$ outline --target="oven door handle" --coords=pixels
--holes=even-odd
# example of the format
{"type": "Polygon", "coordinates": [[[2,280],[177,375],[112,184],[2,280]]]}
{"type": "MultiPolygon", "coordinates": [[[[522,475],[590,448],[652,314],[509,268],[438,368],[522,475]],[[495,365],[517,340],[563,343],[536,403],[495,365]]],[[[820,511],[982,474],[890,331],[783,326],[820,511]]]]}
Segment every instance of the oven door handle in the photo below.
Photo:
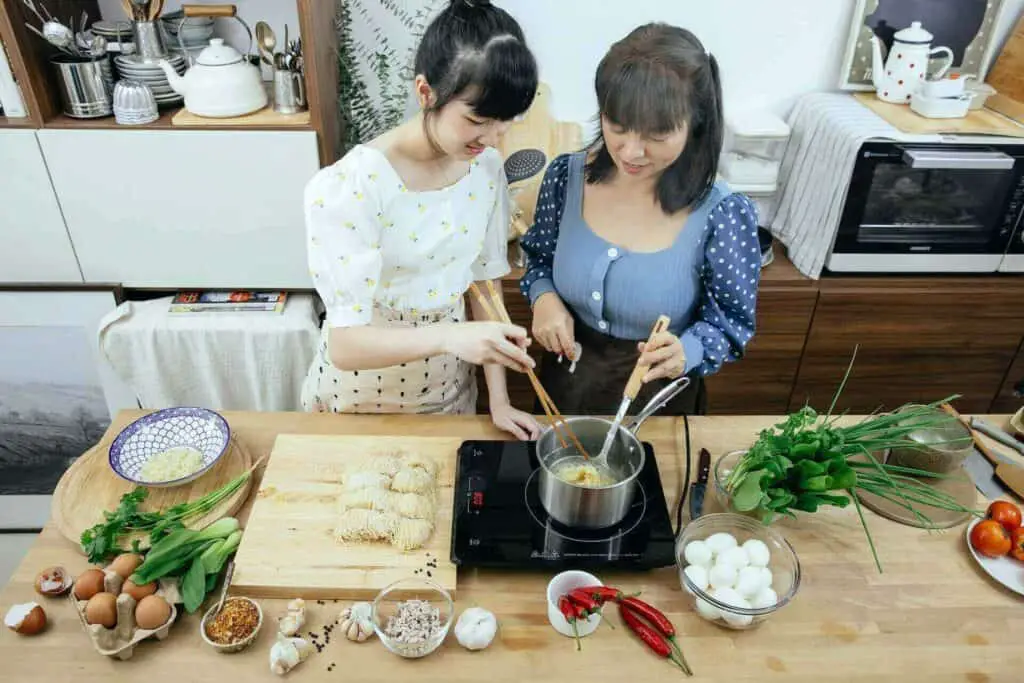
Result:
{"type": "Polygon", "coordinates": [[[1013,168],[1016,160],[1012,157],[1004,153],[995,151],[961,151],[930,149],[905,149],[903,153],[903,161],[912,168],[919,169],[981,170],[1008,170],[1013,168]]]}

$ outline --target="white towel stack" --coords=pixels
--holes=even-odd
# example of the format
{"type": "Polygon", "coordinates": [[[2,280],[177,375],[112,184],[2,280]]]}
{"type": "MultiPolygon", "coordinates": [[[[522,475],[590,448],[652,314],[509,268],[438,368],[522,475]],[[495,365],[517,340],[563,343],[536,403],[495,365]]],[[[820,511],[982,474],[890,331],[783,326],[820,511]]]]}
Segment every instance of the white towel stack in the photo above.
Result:
{"type": "Polygon", "coordinates": [[[938,141],[938,135],[910,135],[901,132],[848,94],[814,93],[800,99],[789,118],[792,131],[779,172],[779,184],[782,189],[774,216],[767,222],[773,235],[787,247],[789,258],[801,273],[813,279],[819,278],[835,238],[858,151],[864,142],[872,139],[923,142],[938,141]]]}

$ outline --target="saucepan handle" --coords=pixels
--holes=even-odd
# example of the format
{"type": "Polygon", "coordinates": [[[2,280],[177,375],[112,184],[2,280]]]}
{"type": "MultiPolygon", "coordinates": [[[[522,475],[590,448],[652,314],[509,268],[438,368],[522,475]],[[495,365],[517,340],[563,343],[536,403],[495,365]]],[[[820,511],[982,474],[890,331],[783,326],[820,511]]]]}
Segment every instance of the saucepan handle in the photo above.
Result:
{"type": "Polygon", "coordinates": [[[628,429],[635,434],[646,419],[661,409],[670,401],[690,385],[690,378],[684,375],[667,385],[652,398],[636,416],[628,429]]]}

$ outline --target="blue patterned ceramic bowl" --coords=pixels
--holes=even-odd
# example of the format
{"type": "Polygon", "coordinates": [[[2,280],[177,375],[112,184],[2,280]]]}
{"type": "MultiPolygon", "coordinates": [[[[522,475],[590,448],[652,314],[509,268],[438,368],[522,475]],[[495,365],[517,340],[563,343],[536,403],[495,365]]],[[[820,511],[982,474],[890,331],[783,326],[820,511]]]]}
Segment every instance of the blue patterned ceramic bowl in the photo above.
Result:
{"type": "Polygon", "coordinates": [[[207,409],[195,407],[175,407],[160,410],[142,417],[128,425],[115,439],[109,450],[109,463],[112,470],[120,477],[135,484],[148,487],[169,487],[183,485],[195,480],[211,468],[226,452],[229,444],[230,430],[224,418],[217,413],[207,409]],[[201,456],[202,465],[187,476],[163,481],[144,481],[142,477],[143,467],[150,458],[174,448],[186,448],[196,450],[201,456]]]}

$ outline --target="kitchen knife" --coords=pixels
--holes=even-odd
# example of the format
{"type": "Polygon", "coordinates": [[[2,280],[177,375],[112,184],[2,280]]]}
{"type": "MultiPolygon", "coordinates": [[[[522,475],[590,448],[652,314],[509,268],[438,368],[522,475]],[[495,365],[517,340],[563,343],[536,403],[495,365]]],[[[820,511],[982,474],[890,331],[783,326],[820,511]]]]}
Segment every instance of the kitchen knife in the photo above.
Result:
{"type": "Polygon", "coordinates": [[[991,500],[1008,497],[1010,493],[1006,488],[995,476],[995,469],[975,447],[964,462],[964,468],[970,475],[977,489],[987,498],[991,500]]]}
{"type": "Polygon", "coordinates": [[[697,519],[701,514],[703,507],[707,483],[710,471],[710,452],[706,449],[702,448],[699,457],[697,480],[690,486],[689,499],[689,509],[691,521],[697,519]]]}
{"type": "Polygon", "coordinates": [[[970,420],[970,426],[979,432],[1008,447],[1020,453],[1024,454],[1024,445],[1003,430],[981,419],[972,417],[970,420]]]}

